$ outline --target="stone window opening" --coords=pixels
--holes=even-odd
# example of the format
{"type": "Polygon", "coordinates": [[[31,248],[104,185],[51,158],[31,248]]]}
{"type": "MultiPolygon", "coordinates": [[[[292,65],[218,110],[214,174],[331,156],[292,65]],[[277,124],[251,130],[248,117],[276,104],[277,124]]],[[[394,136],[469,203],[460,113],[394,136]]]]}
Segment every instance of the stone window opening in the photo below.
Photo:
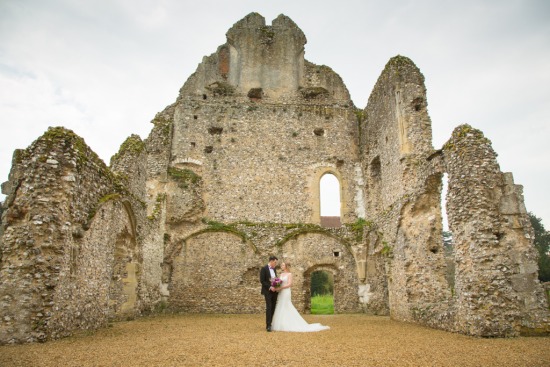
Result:
{"type": "Polygon", "coordinates": [[[320,187],[320,209],[321,227],[338,228],[341,226],[341,196],[340,183],[337,177],[331,173],[326,173],[321,178],[319,183],[320,187]]]}

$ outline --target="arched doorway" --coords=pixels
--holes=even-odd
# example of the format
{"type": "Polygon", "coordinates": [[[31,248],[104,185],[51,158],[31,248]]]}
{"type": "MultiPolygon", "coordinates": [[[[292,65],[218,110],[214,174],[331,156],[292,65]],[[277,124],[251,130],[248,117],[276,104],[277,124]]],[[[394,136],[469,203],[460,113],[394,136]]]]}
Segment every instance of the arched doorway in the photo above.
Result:
{"type": "Polygon", "coordinates": [[[334,314],[334,278],[332,273],[324,270],[319,270],[311,273],[310,294],[311,294],[310,303],[310,310],[311,314],[334,314]]]}

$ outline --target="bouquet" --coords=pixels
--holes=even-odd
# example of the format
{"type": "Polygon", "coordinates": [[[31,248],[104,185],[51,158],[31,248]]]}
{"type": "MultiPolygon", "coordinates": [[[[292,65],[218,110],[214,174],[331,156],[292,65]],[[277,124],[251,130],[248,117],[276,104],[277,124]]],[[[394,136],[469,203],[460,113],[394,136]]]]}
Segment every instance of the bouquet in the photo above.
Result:
{"type": "Polygon", "coordinates": [[[277,278],[272,279],[271,286],[275,288],[277,288],[281,287],[281,286],[283,282],[280,278],[277,277],[277,278]]]}

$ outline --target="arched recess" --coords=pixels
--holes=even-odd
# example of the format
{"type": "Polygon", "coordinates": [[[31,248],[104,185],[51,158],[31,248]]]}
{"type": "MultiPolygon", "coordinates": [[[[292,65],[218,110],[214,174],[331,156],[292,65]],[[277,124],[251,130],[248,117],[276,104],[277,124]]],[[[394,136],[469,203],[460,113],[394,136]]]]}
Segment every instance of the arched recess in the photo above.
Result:
{"type": "Polygon", "coordinates": [[[114,253],[109,288],[109,309],[110,317],[116,319],[123,319],[128,316],[133,316],[136,311],[138,303],[138,295],[137,291],[140,280],[139,273],[142,263],[142,255],[136,243],[136,221],[134,212],[130,201],[126,198],[115,198],[122,206],[126,215],[128,225],[121,228],[116,235],[116,239],[114,243],[114,253]]]}
{"type": "Polygon", "coordinates": [[[162,269],[163,273],[162,278],[162,282],[167,286],[172,276],[173,264],[174,258],[179,255],[185,246],[186,242],[205,233],[211,233],[215,232],[231,234],[241,239],[241,242],[246,244],[254,254],[258,254],[259,252],[256,246],[250,241],[246,239],[245,233],[237,231],[230,227],[226,227],[230,229],[228,230],[207,227],[193,233],[181,240],[175,242],[167,247],[162,265],[162,269]]]}
{"type": "Polygon", "coordinates": [[[291,271],[293,275],[292,300],[295,307],[301,312],[308,312],[310,307],[311,290],[310,292],[311,275],[314,271],[323,270],[331,272],[334,278],[334,307],[335,313],[342,312],[356,312],[361,311],[359,307],[357,270],[354,257],[344,240],[318,231],[299,233],[280,245],[281,249],[279,258],[279,262],[291,263],[291,271]]]}
{"type": "Polygon", "coordinates": [[[93,210],[93,215],[86,225],[87,230],[80,232],[75,230],[72,234],[72,241],[67,243],[70,254],[70,275],[61,280],[55,290],[54,300],[59,311],[52,315],[51,323],[54,327],[69,330],[79,328],[94,328],[110,319],[123,319],[136,315],[140,303],[138,289],[140,282],[140,269],[143,261],[141,250],[136,241],[134,213],[130,201],[117,194],[104,196],[93,210]]]}
{"type": "Polygon", "coordinates": [[[170,308],[180,311],[198,313],[259,313],[265,307],[259,290],[258,275],[262,260],[255,252],[251,246],[235,233],[220,231],[204,231],[195,235],[190,236],[172,251],[171,259],[165,259],[165,265],[169,267],[170,273],[163,276],[163,280],[168,282],[167,288],[169,293],[167,300],[170,308]]]}
{"type": "Polygon", "coordinates": [[[325,164],[320,164],[314,165],[309,184],[310,190],[310,205],[312,212],[311,222],[317,224],[321,225],[321,189],[320,185],[322,177],[328,174],[333,175],[338,181],[340,190],[339,191],[340,195],[339,199],[340,203],[340,212],[339,214],[340,218],[344,217],[348,210],[346,205],[347,199],[346,183],[341,174],[333,164],[327,163],[325,164]]]}

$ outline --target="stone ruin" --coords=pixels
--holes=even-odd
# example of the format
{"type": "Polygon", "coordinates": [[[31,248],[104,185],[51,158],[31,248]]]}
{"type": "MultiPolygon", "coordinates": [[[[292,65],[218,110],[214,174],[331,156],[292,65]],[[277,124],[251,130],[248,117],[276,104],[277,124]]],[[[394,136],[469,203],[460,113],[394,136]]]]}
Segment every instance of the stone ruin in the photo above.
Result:
{"type": "Polygon", "coordinates": [[[25,150],[15,150],[9,180],[1,186],[5,196],[0,233],[0,343],[44,341],[64,337],[79,329],[94,329],[107,326],[109,322],[167,310],[194,313],[263,313],[265,305],[260,293],[259,270],[271,253],[292,263],[295,280],[293,301],[300,312],[309,311],[311,274],[317,271],[330,272],[334,279],[334,308],[337,313],[362,312],[474,336],[499,337],[549,333],[548,300],[538,280],[537,255],[520,185],[514,184],[512,174],[501,172],[489,139],[469,125],[458,126],[443,147],[434,150],[423,75],[410,59],[400,56],[390,59],[379,77],[365,109],[356,109],[341,78],[330,67],[313,64],[304,58],[305,35],[290,18],[280,14],[269,26],[261,15],[252,12],[227,31],[227,42],[203,60],[181,89],[176,101],[155,116],[148,139],[130,135],[108,166],[76,134],[62,127],[51,128],[25,150]],[[324,174],[333,174],[339,180],[341,205],[339,226],[321,226],[319,183],[324,174]],[[448,174],[447,213],[453,242],[452,253],[446,254],[442,238],[442,175],[448,174]]]}

